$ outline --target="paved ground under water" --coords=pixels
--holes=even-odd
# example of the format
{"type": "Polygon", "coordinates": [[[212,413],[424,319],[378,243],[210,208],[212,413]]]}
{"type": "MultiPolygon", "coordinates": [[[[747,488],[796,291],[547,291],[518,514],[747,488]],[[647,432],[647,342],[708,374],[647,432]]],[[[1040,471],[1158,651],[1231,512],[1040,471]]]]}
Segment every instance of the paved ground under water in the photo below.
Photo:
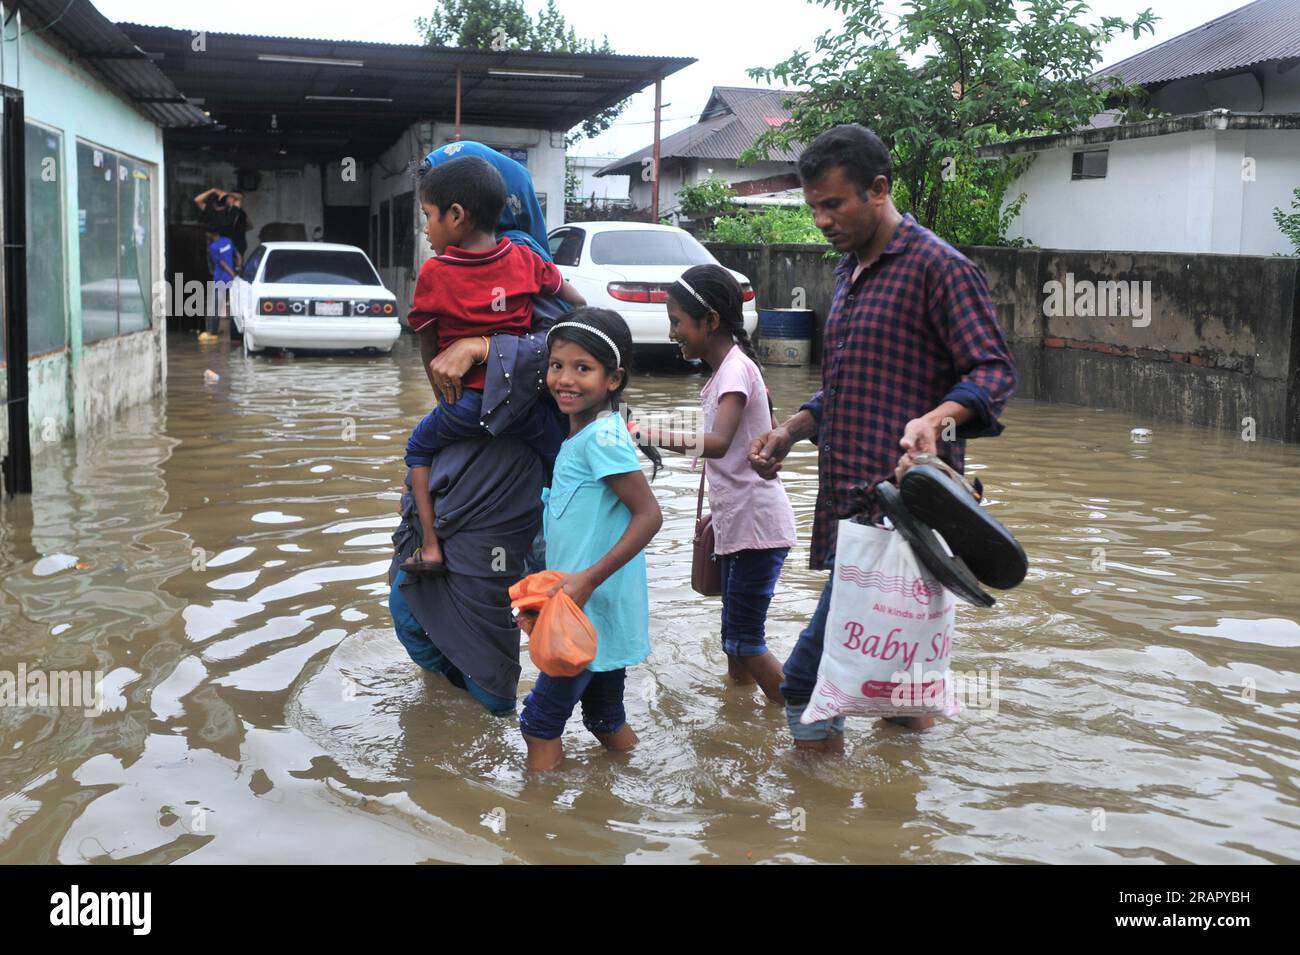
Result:
{"type": "MultiPolygon", "coordinates": [[[[643,743],[629,756],[608,755],[572,721],[562,770],[537,779],[525,776],[517,724],[488,717],[464,695],[409,663],[390,630],[384,582],[404,441],[430,400],[415,350],[405,341],[392,356],[258,356],[173,335],[167,396],[94,434],[39,453],[33,498],[5,501],[0,516],[0,670],[103,670],[105,711],[0,706],[0,862],[605,862],[710,861],[939,862],[1279,862],[1300,860],[1300,701],[1300,450],[1101,410],[1013,401],[1004,438],[973,442],[969,458],[988,488],[994,513],[1019,536],[1032,560],[1029,579],[988,611],[959,605],[954,667],[998,676],[996,710],[971,707],[920,735],[851,717],[845,757],[810,761],[792,755],[782,711],[725,682],[716,599],[697,598],[688,587],[696,477],[678,456],[654,486],[667,520],[649,550],[653,657],[629,673],[627,707],[643,743]],[[1129,430],[1153,427],[1152,444],[1132,445],[1129,430]]],[[[803,539],[787,565],[769,622],[770,641],[783,659],[815,603],[823,575],[806,570],[817,458],[805,443],[785,471],[803,539]]],[[[702,377],[665,371],[635,377],[628,400],[651,411],[692,410],[702,377]]],[[[782,414],[815,390],[816,369],[770,369],[769,381],[782,414]]],[[[521,699],[537,674],[525,656],[521,699]]]]}

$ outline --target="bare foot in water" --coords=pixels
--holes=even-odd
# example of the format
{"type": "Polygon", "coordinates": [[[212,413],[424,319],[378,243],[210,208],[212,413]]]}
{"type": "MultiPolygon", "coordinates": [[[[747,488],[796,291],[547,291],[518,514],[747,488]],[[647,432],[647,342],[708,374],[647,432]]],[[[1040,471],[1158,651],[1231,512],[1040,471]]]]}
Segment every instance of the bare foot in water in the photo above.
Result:
{"type": "Polygon", "coordinates": [[[612,733],[593,733],[606,749],[618,752],[624,752],[629,751],[635,747],[639,741],[638,737],[628,724],[624,724],[620,729],[612,733]]]}
{"type": "Polygon", "coordinates": [[[557,767],[563,758],[562,741],[558,738],[550,740],[542,739],[523,734],[527,749],[526,768],[531,771],[548,771],[557,767]]]}
{"type": "Polygon", "coordinates": [[[936,721],[933,715],[920,715],[918,716],[883,717],[883,721],[900,726],[913,731],[923,731],[932,727],[936,721]]]}
{"type": "Polygon", "coordinates": [[[844,741],[843,734],[836,733],[824,739],[818,740],[794,740],[794,747],[797,752],[806,753],[821,753],[833,755],[842,755],[844,751],[844,741]]]}
{"type": "Polygon", "coordinates": [[[784,704],[785,700],[780,687],[784,679],[782,667],[774,655],[768,650],[761,654],[739,657],[729,657],[729,672],[734,672],[731,668],[732,661],[736,660],[747,678],[742,683],[749,684],[757,683],[770,703],[784,704]]]}

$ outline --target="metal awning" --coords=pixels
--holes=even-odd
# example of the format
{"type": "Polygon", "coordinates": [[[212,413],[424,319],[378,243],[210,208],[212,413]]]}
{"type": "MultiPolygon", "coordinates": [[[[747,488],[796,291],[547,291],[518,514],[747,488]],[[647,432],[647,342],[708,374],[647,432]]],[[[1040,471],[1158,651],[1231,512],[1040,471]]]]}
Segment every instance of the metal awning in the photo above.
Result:
{"type": "MultiPolygon", "coordinates": [[[[200,126],[210,122],[201,109],[188,102],[172,82],[121,30],[105,17],[87,0],[24,0],[18,6],[22,19],[22,32],[37,32],[65,45],[81,64],[96,73],[157,124],[165,128],[200,126]]],[[[5,4],[6,17],[14,13],[14,3],[5,4]]],[[[8,53],[9,57],[22,56],[12,46],[8,53]]]]}
{"type": "Polygon", "coordinates": [[[275,37],[192,31],[120,22],[117,27],[149,55],[170,81],[220,125],[216,128],[174,131],[167,140],[174,146],[222,148],[250,159],[283,154],[319,157],[322,151],[370,162],[390,146],[416,121],[455,121],[459,71],[461,123],[562,131],[696,61],[692,58],[477,50],[336,40],[275,37]]]}

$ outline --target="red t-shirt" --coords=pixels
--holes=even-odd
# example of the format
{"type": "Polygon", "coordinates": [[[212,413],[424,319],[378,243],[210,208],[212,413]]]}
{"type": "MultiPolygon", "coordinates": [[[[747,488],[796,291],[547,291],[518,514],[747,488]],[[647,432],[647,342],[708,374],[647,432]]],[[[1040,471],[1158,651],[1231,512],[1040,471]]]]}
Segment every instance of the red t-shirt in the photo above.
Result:
{"type": "MultiPolygon", "coordinates": [[[[409,324],[417,333],[436,321],[438,351],[458,340],[501,333],[521,335],[530,329],[533,315],[532,296],[536,294],[557,294],[564,281],[558,269],[529,249],[502,237],[497,246],[485,252],[469,252],[450,245],[442,254],[426,260],[419,273],[412,306],[407,318],[409,324]]],[[[485,379],[485,365],[476,365],[466,372],[462,386],[481,390],[485,379]]]]}

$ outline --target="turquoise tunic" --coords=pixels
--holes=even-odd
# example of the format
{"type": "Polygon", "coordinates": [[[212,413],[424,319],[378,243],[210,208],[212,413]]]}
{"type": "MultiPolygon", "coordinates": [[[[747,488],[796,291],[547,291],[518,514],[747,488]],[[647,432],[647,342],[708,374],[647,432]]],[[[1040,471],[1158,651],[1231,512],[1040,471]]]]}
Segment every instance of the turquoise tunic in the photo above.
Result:
{"type": "MultiPolygon", "coordinates": [[[[547,569],[563,572],[583,571],[607,554],[629,526],[631,514],[603,478],[641,470],[636,448],[620,414],[605,414],[563,442],[555,463],[552,487],[543,490],[547,569]]],[[[614,670],[639,663],[649,655],[647,570],[644,553],[638,553],[595,590],[583,609],[597,631],[597,654],[588,669],[597,672],[614,670]]]]}

